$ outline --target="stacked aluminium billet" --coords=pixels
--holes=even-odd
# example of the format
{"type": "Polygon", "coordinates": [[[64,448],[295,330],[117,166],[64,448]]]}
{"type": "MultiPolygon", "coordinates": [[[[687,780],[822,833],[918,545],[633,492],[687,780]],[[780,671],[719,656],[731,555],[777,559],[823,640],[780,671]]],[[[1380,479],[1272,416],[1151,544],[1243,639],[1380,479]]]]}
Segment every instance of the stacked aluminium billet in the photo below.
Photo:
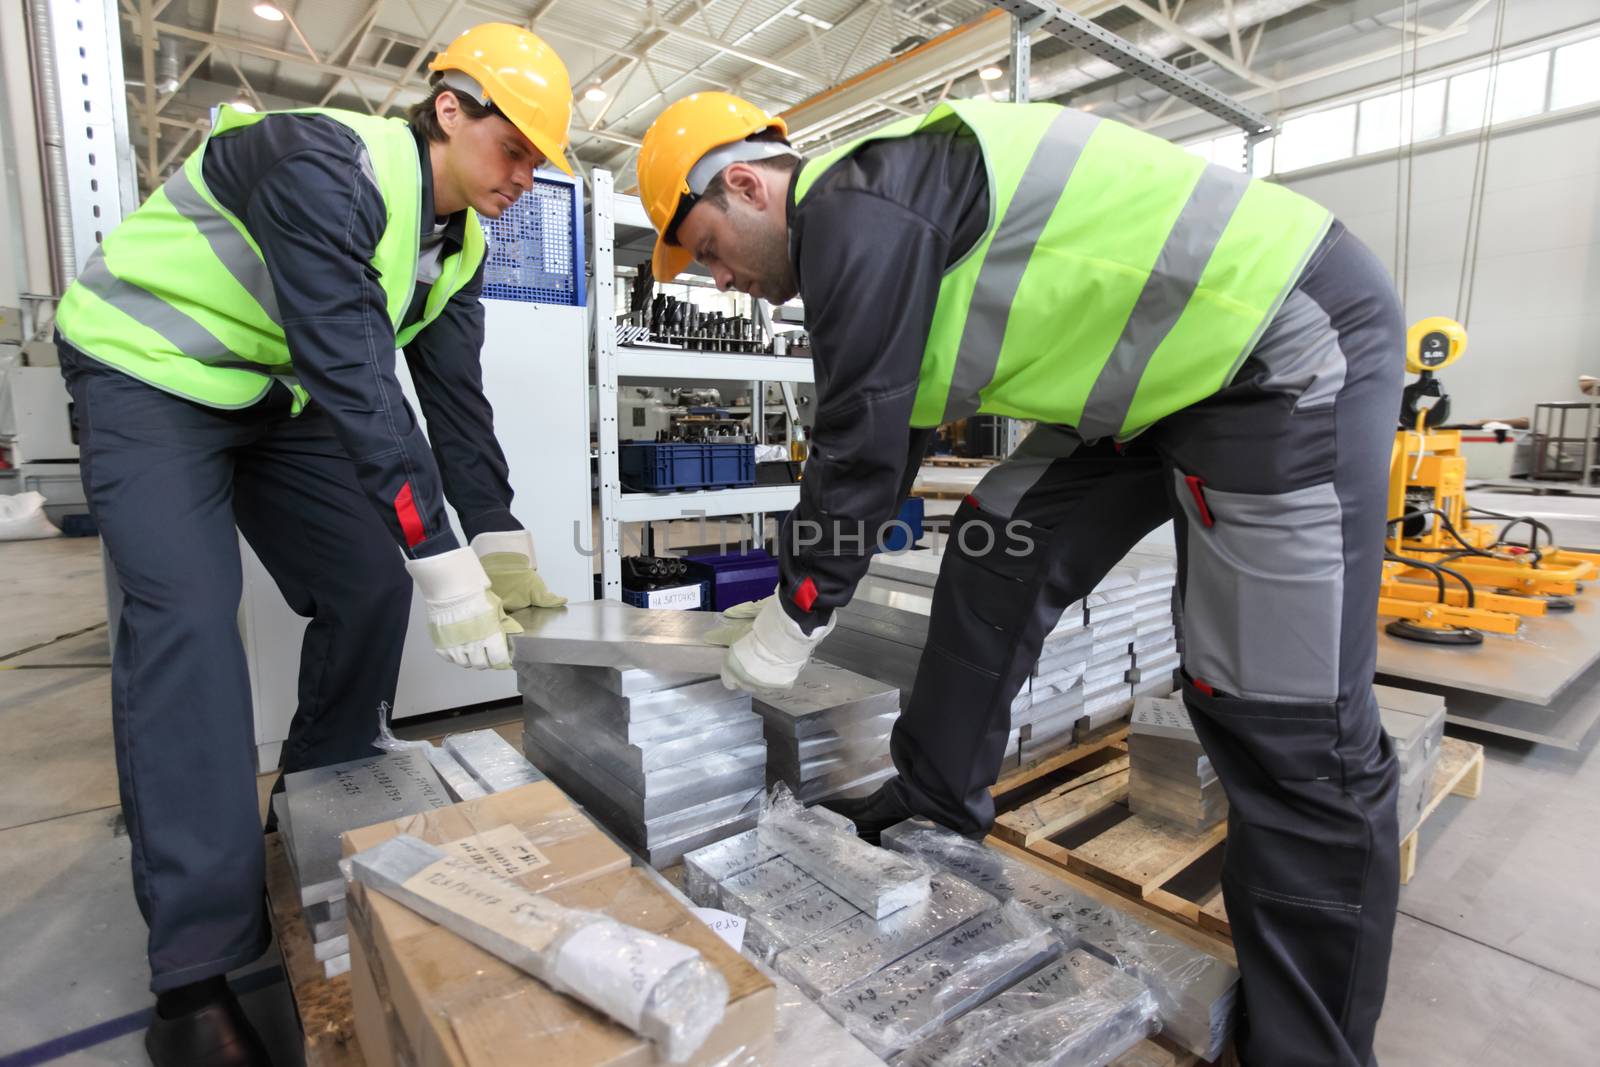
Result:
{"type": "MultiPolygon", "coordinates": [[[[1006,755],[1026,761],[1128,714],[1135,695],[1171,694],[1180,654],[1173,610],[1176,567],[1172,553],[1140,545],[1108,573],[1086,600],[1070,605],[1044,640],[1037,662],[1012,704],[1013,736],[1006,755]]],[[[901,686],[904,707],[926,635],[942,553],[934,550],[876,555],[852,602],[838,611],[839,625],[819,649],[821,657],[901,686]]]]}
{"type": "MultiPolygon", "coordinates": [[[[904,822],[883,832],[884,844],[959,877],[1001,901],[1023,907],[1056,931],[1070,958],[1078,949],[1136,978],[1152,995],[1162,1035],[1203,1059],[1217,1060],[1231,1032],[1238,989],[1238,971],[1231,965],[1151,925],[1143,919],[1113,903],[1110,894],[1094,895],[1023,861],[918,819],[904,822]]],[[[1031,1047],[1031,1040],[1010,1030],[996,1029],[959,1045],[972,1052],[986,1045],[1031,1047]]],[[[1024,1014],[1017,1027],[1043,1026],[1048,1034],[1057,1020],[1048,1013],[1031,1020],[1024,1014]]],[[[1040,1062],[1036,1060],[953,1059],[936,1060],[942,1064],[1040,1062]]],[[[1119,1050],[1086,1062],[1103,1063],[1115,1059],[1119,1050]]]]}
{"type": "Polygon", "coordinates": [[[298,889],[315,956],[329,978],[349,970],[349,942],[345,902],[346,883],[338,865],[341,854],[340,835],[346,831],[449,805],[452,799],[425,753],[410,748],[334,765],[285,775],[283,792],[272,797],[278,832],[283,840],[298,889]]]}
{"type": "Polygon", "coordinates": [[[1141,697],[1135,703],[1127,742],[1130,762],[1129,807],[1134,814],[1154,818],[1196,832],[1206,830],[1227,816],[1228,806],[1224,789],[1198,739],[1186,707],[1180,698],[1141,697]]]}
{"type": "Polygon", "coordinates": [[[656,867],[668,866],[692,849],[753,827],[766,774],[766,752],[762,719],[752,712],[749,695],[726,690],[717,676],[608,666],[575,666],[517,660],[516,667],[524,703],[524,751],[535,764],[594,817],[656,867]]]}
{"type": "Polygon", "coordinates": [[[1393,744],[1401,771],[1397,806],[1399,833],[1402,839],[1416,828],[1429,798],[1429,792],[1440,754],[1446,708],[1444,697],[1433,694],[1375,685],[1374,692],[1378,702],[1383,725],[1393,744]]]}
{"type": "Polygon", "coordinates": [[[899,693],[893,686],[818,659],[805,666],[791,690],[758,694],[752,701],[753,710],[764,719],[768,785],[783,781],[803,803],[809,804],[834,797],[865,795],[895,773],[889,755],[889,735],[899,712],[899,693]]]}
{"type": "Polygon", "coordinates": [[[944,1025],[1058,958],[1062,946],[1050,928],[1020,905],[1005,905],[956,875],[931,872],[922,862],[860,842],[848,826],[820,810],[806,810],[779,786],[755,830],[686,855],[684,889],[696,902],[746,917],[745,949],[771,965],[878,1055],[887,1058],[936,1034],[944,1025]]]}

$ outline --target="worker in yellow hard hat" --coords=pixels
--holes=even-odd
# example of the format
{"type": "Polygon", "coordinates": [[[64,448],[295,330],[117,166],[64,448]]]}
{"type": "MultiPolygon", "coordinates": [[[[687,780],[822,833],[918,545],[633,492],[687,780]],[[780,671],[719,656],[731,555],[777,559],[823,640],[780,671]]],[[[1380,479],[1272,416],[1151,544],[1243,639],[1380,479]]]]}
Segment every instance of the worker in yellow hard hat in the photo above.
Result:
{"type": "Polygon", "coordinates": [[[156,1012],[145,1044],[156,1065],[267,1064],[267,1054],[227,988],[225,974],[256,959],[268,945],[249,677],[236,616],[241,593],[240,531],[297,613],[310,618],[302,648],[298,703],[279,766],[286,773],[371,756],[381,710],[392,706],[414,586],[440,656],[466,667],[508,667],[508,609],[563,604],[539,577],[530,535],[512,515],[507,465],[482,386],[484,232],[478,218],[501,216],[531,185],[545,162],[564,170],[572,101],[567,68],[545,41],[518,26],[488,23],[466,31],[432,59],[429,94],[403,120],[329,108],[246,114],[223,106],[204,144],[105,240],[61,301],[57,323],[61,366],[75,401],[86,496],[123,594],[113,664],[113,718],[136,895],[145,919],[156,1012]],[[429,430],[426,437],[396,378],[396,348],[403,349],[429,430]],[[446,515],[447,494],[470,544],[460,543],[446,515]]]}
{"type": "MultiPolygon", "coordinates": [[[[638,159],[640,196],[659,234],[652,265],[662,281],[697,259],[720,285],[778,302],[800,295],[815,364],[817,407],[801,497],[780,538],[780,583],[724,658],[724,683],[751,691],[792,686],[870,566],[938,426],[981,414],[1035,421],[1037,429],[977,484],[952,517],[913,693],[889,740],[895,773],[867,796],[825,801],[869,837],[914,815],[981,837],[995,818],[991,791],[1010,743],[1013,709],[1042,699],[1030,732],[1056,737],[1126,716],[1135,696],[1168,696],[1181,681],[1183,704],[1162,714],[1189,717],[1232,807],[1223,884],[1251,1025],[1239,1048],[1246,1063],[1341,1067],[1371,1063],[1398,898],[1397,765],[1373,696],[1377,594],[1385,537],[1387,478],[1406,338],[1397,295],[1380,261],[1319,204],[1121,124],[1062,106],[954,99],[811,158],[796,155],[782,120],[726,93],[704,92],[669,105],[644,136],[638,159]],[[1183,550],[1181,655],[1165,560],[1127,565],[1128,598],[1090,595],[1144,536],[1170,520],[1183,550]]],[[[1189,1049],[1215,1059],[1203,1026],[1189,1049]]]]}

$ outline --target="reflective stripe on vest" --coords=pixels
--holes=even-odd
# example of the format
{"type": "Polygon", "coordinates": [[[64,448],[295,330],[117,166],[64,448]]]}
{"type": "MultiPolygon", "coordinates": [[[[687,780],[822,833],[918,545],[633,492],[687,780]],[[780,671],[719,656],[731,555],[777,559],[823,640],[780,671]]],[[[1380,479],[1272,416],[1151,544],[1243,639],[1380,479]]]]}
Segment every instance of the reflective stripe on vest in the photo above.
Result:
{"type": "Polygon", "coordinates": [[[1332,220],[1326,210],[1296,194],[1211,164],[1169,143],[1123,125],[1059,106],[957,100],[806,163],[795,181],[798,202],[829,167],[867,142],[963,125],[976,137],[984,155],[991,214],[984,234],[943,276],[923,360],[912,424],[930,427],[981,411],[1076,427],[1085,439],[1132,436],[1158,419],[1211,395],[1227,384],[1298,277],[1332,220]]]}
{"type": "MultiPolygon", "coordinates": [[[[262,254],[241,220],[219,204],[204,183],[204,154],[212,139],[264,119],[266,114],[244,115],[223,107],[211,136],[133,215],[107,237],[62,299],[57,322],[64,337],[81,351],[165,390],[214,407],[239,408],[257,401],[277,378],[295,391],[297,412],[307,399],[293,373],[274,286],[262,254]]],[[[304,110],[339,122],[361,141],[361,171],[377,188],[385,205],[385,227],[371,261],[382,289],[396,347],[406,345],[474,275],[484,255],[483,232],[475,214],[469,211],[462,250],[444,261],[424,303],[422,318],[402,330],[398,327],[413,298],[421,218],[421,164],[414,135],[402,121],[327,109],[304,110]]]]}

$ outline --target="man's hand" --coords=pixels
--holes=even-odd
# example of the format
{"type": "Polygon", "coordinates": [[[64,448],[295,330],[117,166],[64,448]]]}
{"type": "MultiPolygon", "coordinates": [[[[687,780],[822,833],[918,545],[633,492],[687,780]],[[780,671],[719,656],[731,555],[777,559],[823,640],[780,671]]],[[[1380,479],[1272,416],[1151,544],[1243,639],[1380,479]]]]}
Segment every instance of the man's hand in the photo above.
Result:
{"type": "Polygon", "coordinates": [[[552,592],[538,573],[531,536],[526,530],[482,533],[472,539],[471,545],[489,579],[493,593],[498,596],[507,612],[529,608],[557,608],[565,605],[568,599],[552,592]]]}
{"type": "Polygon", "coordinates": [[[809,661],[816,646],[831,632],[836,620],[832,619],[807,634],[788,616],[778,598],[774,596],[762,601],[749,630],[732,643],[724,659],[721,675],[724,687],[755,693],[765,690],[784,690],[792,687],[800,672],[809,661]]]}
{"type": "Polygon", "coordinates": [[[437,654],[456,665],[476,669],[509,669],[511,665],[507,634],[522,633],[522,627],[506,615],[499,598],[490,589],[490,580],[476,554],[467,547],[407,562],[406,566],[425,602],[430,634],[437,654]]]}

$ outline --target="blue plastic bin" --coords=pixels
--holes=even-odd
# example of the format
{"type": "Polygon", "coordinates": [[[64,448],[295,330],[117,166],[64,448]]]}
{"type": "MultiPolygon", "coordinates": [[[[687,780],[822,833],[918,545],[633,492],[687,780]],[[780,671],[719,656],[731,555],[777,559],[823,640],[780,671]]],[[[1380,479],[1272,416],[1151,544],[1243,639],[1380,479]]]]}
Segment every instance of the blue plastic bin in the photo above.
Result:
{"type": "Polygon", "coordinates": [[[764,550],[754,549],[749,551],[684,557],[692,576],[699,578],[711,592],[704,602],[708,610],[724,611],[735,605],[765,598],[773,593],[778,581],[778,561],[764,550]]]}
{"type": "Polygon", "coordinates": [[[623,442],[619,448],[619,471],[625,489],[651,491],[710,488],[743,487],[753,485],[755,480],[754,446],[750,444],[661,442],[623,442]]]}

